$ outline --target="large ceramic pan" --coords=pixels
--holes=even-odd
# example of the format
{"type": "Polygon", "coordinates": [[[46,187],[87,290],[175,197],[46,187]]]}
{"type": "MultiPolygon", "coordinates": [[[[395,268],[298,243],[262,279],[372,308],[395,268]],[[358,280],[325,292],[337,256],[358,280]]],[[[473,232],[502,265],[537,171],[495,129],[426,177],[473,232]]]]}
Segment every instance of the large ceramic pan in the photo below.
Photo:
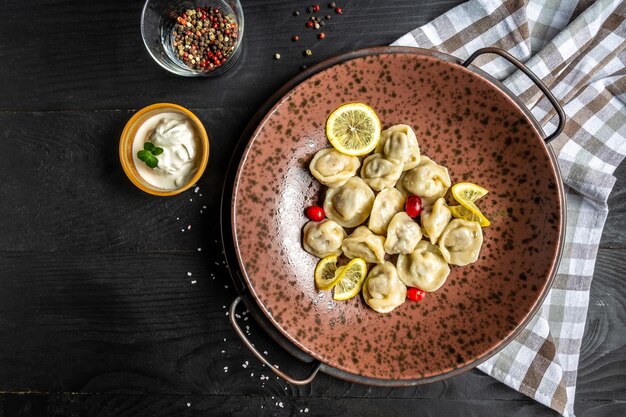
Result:
{"type": "MultiPolygon", "coordinates": [[[[304,360],[312,360],[316,365],[310,377],[298,380],[270,365],[271,369],[292,383],[308,383],[318,370],[353,381],[386,385],[408,385],[429,382],[460,373],[483,362],[513,339],[535,313],[551,284],[559,262],[564,230],[564,193],[555,159],[546,142],[561,132],[565,116],[555,99],[536,77],[511,56],[498,49],[480,50],[463,63],[450,56],[419,49],[384,47],[355,52],[329,60],[301,75],[273,97],[244,139],[245,149],[231,169],[231,183],[227,183],[223,201],[223,234],[230,265],[249,308],[262,312],[256,315],[279,342],[304,360]],[[324,133],[325,120],[332,110],[348,101],[366,102],[376,110],[384,127],[401,123],[412,125],[423,153],[448,168],[453,182],[466,181],[476,182],[491,191],[479,203],[493,224],[484,230],[484,244],[478,262],[465,267],[454,267],[445,285],[418,303],[406,302],[389,314],[381,315],[368,308],[360,296],[344,302],[333,301],[331,291],[317,291],[312,274],[318,259],[302,250],[301,237],[305,209],[323,198],[319,183],[309,174],[308,164],[318,149],[329,146],[324,133]],[[524,105],[498,82],[470,64],[475,57],[485,52],[500,54],[528,74],[554,105],[560,119],[558,131],[547,138],[524,105]]],[[[231,314],[232,322],[248,346],[253,349],[231,314]]],[[[268,361],[255,351],[260,360],[268,361]]]]}

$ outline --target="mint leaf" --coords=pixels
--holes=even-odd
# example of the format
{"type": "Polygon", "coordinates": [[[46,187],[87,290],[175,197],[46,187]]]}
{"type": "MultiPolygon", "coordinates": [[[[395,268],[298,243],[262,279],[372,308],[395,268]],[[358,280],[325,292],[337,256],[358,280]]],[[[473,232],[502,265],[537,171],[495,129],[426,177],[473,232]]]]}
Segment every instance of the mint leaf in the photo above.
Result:
{"type": "Polygon", "coordinates": [[[156,147],[150,142],[145,142],[143,146],[145,151],[151,151],[156,147]]]}
{"type": "Polygon", "coordinates": [[[138,159],[139,159],[144,162],[151,156],[151,153],[149,151],[143,150],[139,150],[137,154],[138,159]]]}
{"type": "Polygon", "coordinates": [[[151,152],[152,152],[152,154],[156,156],[162,154],[164,152],[163,148],[159,147],[155,147],[151,152]]]}
{"type": "Polygon", "coordinates": [[[158,163],[158,159],[152,155],[151,154],[145,162],[150,168],[154,168],[157,167],[158,163]]]}

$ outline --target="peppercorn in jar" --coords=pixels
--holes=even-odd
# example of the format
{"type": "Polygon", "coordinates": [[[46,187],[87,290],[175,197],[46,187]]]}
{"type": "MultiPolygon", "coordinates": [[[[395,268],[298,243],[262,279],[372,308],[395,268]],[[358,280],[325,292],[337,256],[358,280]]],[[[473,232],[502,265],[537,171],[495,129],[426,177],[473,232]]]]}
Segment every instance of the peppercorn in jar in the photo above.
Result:
{"type": "Polygon", "coordinates": [[[223,65],[231,56],[235,50],[239,39],[239,28],[235,17],[221,8],[211,7],[198,7],[194,9],[186,9],[175,17],[176,23],[172,26],[171,45],[174,55],[185,65],[191,69],[199,71],[211,71],[223,65]]]}

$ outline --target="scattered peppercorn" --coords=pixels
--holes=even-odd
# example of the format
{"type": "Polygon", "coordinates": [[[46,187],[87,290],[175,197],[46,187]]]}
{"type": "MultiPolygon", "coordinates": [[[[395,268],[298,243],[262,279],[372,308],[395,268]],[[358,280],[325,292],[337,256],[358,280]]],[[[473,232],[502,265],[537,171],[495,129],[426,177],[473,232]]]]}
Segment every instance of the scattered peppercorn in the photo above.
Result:
{"type": "Polygon", "coordinates": [[[336,9],[335,7],[335,12],[338,14],[342,14],[343,12],[342,8],[338,7],[336,9]]]}
{"type": "Polygon", "coordinates": [[[274,55],[274,57],[277,61],[278,60],[281,58],[281,55],[277,53],[274,55]]]}
{"type": "Polygon", "coordinates": [[[325,214],[323,208],[319,206],[315,205],[309,207],[306,211],[306,215],[310,220],[318,222],[322,221],[325,217],[325,214]]]}
{"type": "Polygon", "coordinates": [[[315,29],[319,29],[320,28],[320,24],[319,23],[315,23],[315,25],[314,23],[315,29]]]}
{"type": "Polygon", "coordinates": [[[177,23],[172,30],[172,48],[181,61],[191,69],[203,71],[209,71],[224,64],[234,51],[238,39],[238,26],[234,17],[217,8],[198,8],[185,10],[175,19],[177,23]]]}
{"type": "Polygon", "coordinates": [[[293,12],[294,17],[295,16],[299,16],[300,14],[300,12],[296,10],[296,11],[293,12]]]}
{"type": "Polygon", "coordinates": [[[405,207],[405,211],[411,218],[415,218],[421,214],[423,208],[423,204],[421,198],[416,195],[410,195],[406,198],[405,207]]]}
{"type": "Polygon", "coordinates": [[[318,37],[321,41],[321,39],[325,39],[326,36],[325,33],[321,32],[323,33],[319,33],[318,37]]]}
{"type": "Polygon", "coordinates": [[[306,25],[308,28],[312,28],[314,25],[315,24],[311,21],[308,21],[306,24],[306,25]]]}
{"type": "Polygon", "coordinates": [[[312,13],[313,12],[313,8],[314,7],[310,6],[307,8],[307,12],[309,13],[312,13]]]}
{"type": "Polygon", "coordinates": [[[331,18],[331,16],[330,15],[326,15],[325,18],[326,20],[330,20],[331,18]]]}
{"type": "Polygon", "coordinates": [[[330,2],[329,5],[330,8],[334,8],[336,7],[336,3],[334,2],[330,2]]]}
{"type": "Polygon", "coordinates": [[[313,5],[312,8],[313,12],[318,12],[320,10],[320,6],[316,4],[317,5],[313,5]]]}
{"type": "Polygon", "coordinates": [[[412,301],[418,301],[422,300],[425,296],[425,292],[424,291],[417,288],[415,288],[411,287],[407,289],[407,298],[412,301]]]}
{"type": "Polygon", "coordinates": [[[293,35],[292,41],[294,41],[294,42],[299,40],[299,38],[296,34],[294,37],[293,35]]]}
{"type": "Polygon", "coordinates": [[[310,56],[312,55],[312,51],[310,49],[306,49],[308,50],[305,50],[304,54],[306,55],[304,56],[310,56]]]}

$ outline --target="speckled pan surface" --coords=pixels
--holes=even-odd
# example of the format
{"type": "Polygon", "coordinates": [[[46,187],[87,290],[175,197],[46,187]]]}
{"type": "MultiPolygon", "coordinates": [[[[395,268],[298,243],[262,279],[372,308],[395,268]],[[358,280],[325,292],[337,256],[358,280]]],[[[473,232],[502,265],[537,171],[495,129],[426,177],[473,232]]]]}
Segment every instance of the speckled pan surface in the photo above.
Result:
{"type": "Polygon", "coordinates": [[[378,53],[343,62],[315,74],[286,94],[270,111],[253,134],[240,163],[233,190],[232,227],[239,263],[248,288],[272,323],[298,347],[334,368],[368,378],[402,381],[434,380],[474,366],[501,347],[531,315],[548,287],[556,269],[562,240],[563,214],[562,190],[555,164],[535,126],[513,100],[486,79],[458,65],[417,51],[396,53],[378,53]],[[493,224],[484,230],[484,244],[478,262],[465,267],[454,267],[444,287],[417,303],[408,301],[388,315],[381,315],[368,308],[360,296],[344,302],[333,301],[331,291],[317,291],[312,274],[318,259],[301,249],[301,229],[307,221],[304,209],[323,200],[323,188],[310,174],[307,165],[317,150],[328,146],[323,127],[328,113],[347,101],[361,101],[370,104],[378,113],[384,128],[401,122],[413,126],[423,154],[448,167],[453,182],[472,181],[491,191],[478,204],[493,224]]]}

